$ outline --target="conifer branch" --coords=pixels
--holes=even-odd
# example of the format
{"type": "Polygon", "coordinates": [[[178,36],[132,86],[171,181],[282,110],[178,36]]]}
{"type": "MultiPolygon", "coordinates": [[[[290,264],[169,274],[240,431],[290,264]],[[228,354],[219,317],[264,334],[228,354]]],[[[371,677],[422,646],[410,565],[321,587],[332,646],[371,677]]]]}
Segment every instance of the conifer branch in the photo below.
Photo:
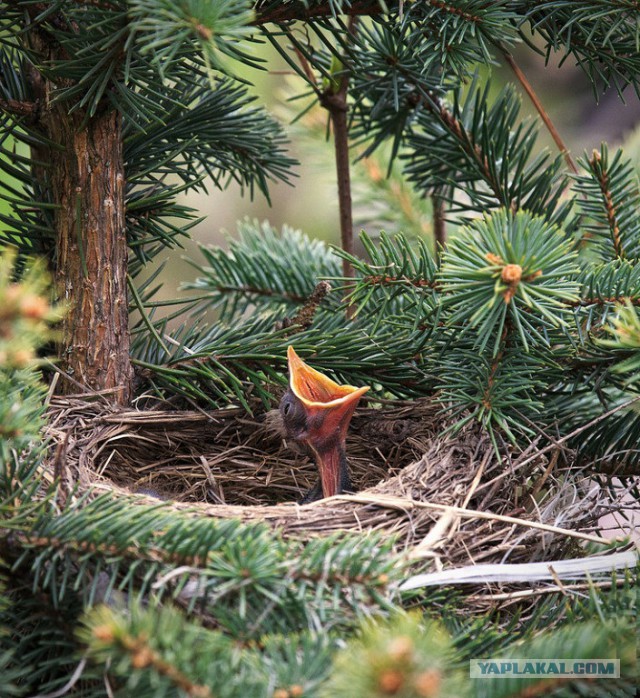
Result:
{"type": "Polygon", "coordinates": [[[14,99],[4,99],[0,98],[0,110],[17,117],[25,117],[29,124],[34,123],[38,119],[40,108],[39,102],[34,102],[22,101],[14,99]]]}
{"type": "MultiPolygon", "coordinates": [[[[348,105],[348,93],[350,73],[343,60],[342,70],[335,75],[335,79],[330,79],[325,90],[320,93],[320,103],[329,113],[333,129],[333,133],[336,168],[341,238],[341,246],[347,255],[353,255],[354,251],[353,230],[353,212],[351,186],[348,105]]],[[[347,278],[354,277],[354,271],[347,257],[343,257],[343,275],[347,278]]],[[[353,41],[356,30],[356,18],[352,16],[349,20],[348,29],[348,38],[353,41]]]]}
{"type": "Polygon", "coordinates": [[[114,632],[114,629],[107,624],[94,626],[91,631],[94,638],[102,644],[109,645],[123,649],[130,657],[131,665],[134,670],[139,670],[148,668],[167,678],[179,689],[193,698],[211,698],[213,695],[209,687],[197,683],[191,680],[177,667],[165,659],[150,646],[148,634],[144,633],[134,636],[127,633],[114,632]]]}
{"type": "Polygon", "coordinates": [[[627,295],[616,295],[618,296],[591,297],[587,296],[574,301],[568,301],[567,305],[571,307],[583,307],[597,305],[608,305],[621,304],[627,302],[631,304],[631,305],[640,306],[640,296],[631,297],[627,295]]]}
{"type": "Polygon", "coordinates": [[[446,230],[445,206],[443,198],[434,192],[431,197],[433,210],[433,227],[435,256],[437,260],[442,251],[446,246],[447,235],[446,230]]]}
{"type": "MultiPolygon", "coordinates": [[[[335,16],[338,12],[334,2],[311,3],[303,2],[272,2],[268,0],[263,0],[257,3],[256,14],[252,24],[259,26],[268,23],[283,23],[297,20],[302,21],[307,21],[335,16]]],[[[339,13],[351,16],[371,16],[381,14],[384,10],[384,5],[378,0],[353,0],[341,6],[339,13]]]]}
{"type": "Polygon", "coordinates": [[[512,69],[516,77],[526,92],[554,141],[564,158],[567,165],[574,173],[578,173],[578,168],[571,155],[569,150],[564,142],[534,89],[524,73],[513,58],[512,54],[503,47],[499,47],[503,56],[512,69]]]}
{"type": "MultiPolygon", "coordinates": [[[[506,206],[510,203],[504,200],[501,184],[496,178],[491,168],[489,159],[483,151],[481,146],[452,111],[448,109],[440,97],[423,86],[418,94],[413,95],[412,99],[415,105],[421,104],[429,112],[435,116],[455,139],[465,154],[475,162],[483,178],[490,188],[496,198],[502,205],[506,206]]],[[[513,201],[511,210],[514,211],[515,201],[513,201]]],[[[409,75],[404,76],[409,79],[409,75]]]]}
{"type": "Polygon", "coordinates": [[[609,184],[609,175],[605,168],[602,167],[602,159],[599,151],[594,150],[589,163],[593,172],[597,178],[603,198],[606,211],[606,215],[609,228],[616,257],[622,259],[625,255],[620,235],[620,229],[617,218],[616,207],[614,203],[613,196],[609,184]]]}

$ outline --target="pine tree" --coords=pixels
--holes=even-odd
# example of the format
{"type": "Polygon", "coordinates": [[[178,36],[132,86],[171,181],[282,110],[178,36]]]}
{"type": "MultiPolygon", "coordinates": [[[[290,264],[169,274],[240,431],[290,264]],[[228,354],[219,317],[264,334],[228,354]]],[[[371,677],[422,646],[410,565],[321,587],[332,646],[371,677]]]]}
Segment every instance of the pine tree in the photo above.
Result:
{"type": "Polygon", "coordinates": [[[640,186],[632,160],[604,145],[574,161],[513,57],[516,45],[577,62],[600,95],[606,89],[639,91],[638,10],[635,2],[412,1],[128,0],[0,0],[0,132],[1,246],[15,249],[0,262],[0,658],[0,695],[183,695],[204,696],[401,695],[633,695],[633,633],[637,586],[635,571],[609,578],[607,592],[592,586],[583,600],[555,592],[528,617],[460,616],[460,597],[450,588],[410,595],[398,590],[410,563],[387,536],[375,533],[305,540],[281,536],[266,525],[211,519],[114,492],[66,491],[55,468],[64,458],[39,440],[47,392],[39,378],[36,351],[56,339],[60,350],[53,388],[65,394],[86,390],[125,406],[142,391],[201,408],[238,404],[248,411],[271,406],[284,380],[287,344],[339,379],[372,385],[378,398],[432,397],[446,411],[451,432],[477,421],[501,455],[542,441],[575,449],[568,467],[621,476],[639,474],[640,186]],[[203,248],[188,300],[172,302],[170,314],[158,319],[157,282],[140,274],[161,251],[179,246],[199,217],[178,198],[184,192],[237,182],[249,193],[268,195],[274,181],[292,182],[295,164],[287,150],[285,129],[249,96],[237,67],[263,67],[251,47],[268,41],[298,77],[295,96],[309,109],[324,109],[334,147],[342,245],[334,250],[293,230],[245,220],[227,249],[203,248]],[[623,679],[550,683],[469,682],[466,660],[503,652],[508,656],[620,657],[623,679]],[[363,182],[368,192],[355,211],[392,224],[392,232],[362,236],[366,257],[354,253],[352,189],[363,182]],[[516,80],[496,96],[483,68],[499,61],[513,69],[516,80]],[[532,97],[541,121],[520,118],[520,89],[532,97]],[[558,154],[536,145],[541,127],[551,128],[558,154]],[[49,268],[57,300],[49,301],[43,264],[49,268]],[[431,237],[424,236],[424,212],[431,213],[431,237]],[[58,337],[45,328],[62,316],[58,337]]]}

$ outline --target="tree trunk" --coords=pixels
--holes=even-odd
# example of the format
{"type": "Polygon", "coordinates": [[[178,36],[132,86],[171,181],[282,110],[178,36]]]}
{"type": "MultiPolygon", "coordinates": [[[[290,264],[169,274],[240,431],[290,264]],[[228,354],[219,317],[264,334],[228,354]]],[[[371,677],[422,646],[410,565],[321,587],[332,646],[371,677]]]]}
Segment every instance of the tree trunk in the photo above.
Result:
{"type": "MultiPolygon", "coordinates": [[[[125,185],[121,115],[106,104],[91,117],[81,108],[69,114],[69,104],[54,101],[56,86],[42,75],[34,65],[30,67],[29,80],[40,111],[38,125],[54,145],[34,147],[36,160],[47,164],[35,173],[57,207],[55,217],[56,240],[55,255],[55,277],[59,294],[67,307],[63,322],[58,364],[64,374],[58,384],[58,392],[66,394],[88,391],[110,391],[109,398],[119,404],[128,404],[130,400],[132,376],[127,291],[128,249],[125,225],[125,185]]],[[[31,46],[45,63],[56,61],[65,49],[36,29],[29,37],[31,46]]]]}
{"type": "Polygon", "coordinates": [[[69,306],[63,322],[60,357],[60,367],[72,380],[64,379],[61,384],[61,392],[68,394],[86,388],[92,390],[112,390],[115,402],[125,404],[130,400],[131,385],[130,342],[128,322],[127,269],[128,252],[124,216],[124,173],[122,149],[122,126],[120,114],[112,110],[105,111],[85,121],[83,113],[69,115],[62,106],[55,106],[47,116],[48,136],[63,148],[50,150],[50,185],[54,202],[59,205],[56,216],[56,279],[59,292],[69,306]]]}

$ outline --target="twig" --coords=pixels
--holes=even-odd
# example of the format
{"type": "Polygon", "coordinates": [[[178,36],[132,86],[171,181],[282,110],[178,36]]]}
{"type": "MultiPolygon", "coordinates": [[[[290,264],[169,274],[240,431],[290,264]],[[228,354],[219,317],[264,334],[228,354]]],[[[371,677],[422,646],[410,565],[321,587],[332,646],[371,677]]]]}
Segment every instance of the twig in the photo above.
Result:
{"type": "Polygon", "coordinates": [[[45,694],[38,694],[32,698],[60,698],[70,692],[81,677],[87,664],[87,660],[85,656],[79,663],[68,682],[61,688],[53,692],[45,694]]]}
{"type": "Polygon", "coordinates": [[[505,59],[510,66],[521,85],[526,92],[553,139],[564,158],[567,165],[574,173],[578,173],[578,169],[568,149],[532,86],[510,53],[506,49],[500,48],[505,59]]]}
{"type": "Polygon", "coordinates": [[[607,221],[611,234],[616,257],[621,259],[625,257],[624,249],[620,235],[620,228],[617,214],[612,192],[611,192],[608,172],[602,166],[602,159],[600,153],[594,149],[592,158],[588,161],[593,173],[597,179],[602,193],[607,215],[607,221]]]}
{"type": "Polygon", "coordinates": [[[433,210],[433,229],[435,245],[435,251],[436,259],[439,258],[441,251],[443,251],[446,245],[447,234],[446,233],[446,225],[444,201],[440,194],[433,193],[431,197],[433,210]]]}
{"type": "MultiPolygon", "coordinates": [[[[357,495],[339,495],[318,501],[322,502],[333,501],[348,501],[356,503],[366,503],[406,511],[416,508],[421,508],[445,512],[450,512],[463,518],[474,519],[486,519],[535,529],[610,546],[615,541],[601,537],[570,530],[536,521],[530,521],[484,511],[472,510],[459,507],[415,500],[404,497],[355,494],[357,495]]],[[[314,502],[305,506],[314,506],[318,502],[314,502]]]]}
{"type": "MultiPolygon", "coordinates": [[[[344,69],[336,91],[331,79],[327,88],[319,96],[320,104],[328,110],[333,131],[337,178],[341,241],[341,247],[349,256],[354,254],[352,204],[349,151],[348,108],[347,97],[350,73],[344,69]]],[[[354,272],[352,265],[347,259],[343,259],[343,275],[347,278],[353,278],[354,272]]],[[[348,33],[352,38],[355,32],[356,18],[351,16],[348,27],[348,33]]]]}
{"type": "Polygon", "coordinates": [[[553,452],[545,471],[535,484],[533,489],[530,493],[531,499],[535,501],[535,498],[541,490],[552,471],[556,467],[560,452],[560,448],[553,452]]]}
{"type": "Polygon", "coordinates": [[[303,305],[297,312],[293,318],[285,318],[282,323],[278,323],[276,329],[295,327],[307,330],[312,324],[317,310],[321,302],[331,290],[331,285],[326,281],[320,281],[315,287],[313,291],[303,305]]]}
{"type": "Polygon", "coordinates": [[[40,108],[38,102],[29,102],[12,99],[0,99],[0,110],[18,117],[26,117],[31,122],[37,120],[40,108]]]}
{"type": "MultiPolygon", "coordinates": [[[[327,2],[309,6],[309,3],[268,3],[269,7],[262,8],[258,6],[253,24],[259,26],[270,22],[279,23],[297,20],[308,21],[315,18],[330,17],[335,14],[334,3],[327,2]]],[[[353,0],[342,8],[342,12],[353,17],[360,15],[376,15],[384,12],[384,7],[380,0],[353,0]]]]}
{"type": "Polygon", "coordinates": [[[478,490],[479,491],[491,486],[508,476],[513,475],[514,472],[522,468],[546,453],[569,441],[582,433],[586,430],[592,427],[621,410],[626,408],[640,401],[640,395],[627,401],[615,407],[599,416],[565,436],[555,441],[551,444],[537,451],[532,455],[516,464],[508,471],[502,473],[491,480],[483,484],[478,490]]]}

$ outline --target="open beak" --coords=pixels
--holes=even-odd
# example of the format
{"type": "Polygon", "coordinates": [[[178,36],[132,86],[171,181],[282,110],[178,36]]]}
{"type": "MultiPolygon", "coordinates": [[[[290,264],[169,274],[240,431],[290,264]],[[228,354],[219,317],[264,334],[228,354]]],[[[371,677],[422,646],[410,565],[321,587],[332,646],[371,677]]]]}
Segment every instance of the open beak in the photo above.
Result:
{"type": "Polygon", "coordinates": [[[348,478],[345,451],[345,442],[347,430],[356,407],[362,395],[369,390],[368,386],[358,388],[348,385],[341,385],[304,363],[298,356],[292,346],[288,346],[288,357],[290,390],[302,405],[306,416],[306,432],[303,440],[315,454],[325,498],[338,493],[341,489],[341,482],[348,478]]]}

